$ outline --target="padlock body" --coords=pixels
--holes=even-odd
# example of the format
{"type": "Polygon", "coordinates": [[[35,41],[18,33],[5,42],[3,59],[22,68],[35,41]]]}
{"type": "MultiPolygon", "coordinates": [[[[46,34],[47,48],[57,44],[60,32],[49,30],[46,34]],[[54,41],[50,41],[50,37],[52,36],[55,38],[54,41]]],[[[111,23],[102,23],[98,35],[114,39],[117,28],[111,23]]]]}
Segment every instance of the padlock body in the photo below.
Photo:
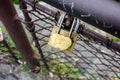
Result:
{"type": "MultiPolygon", "coordinates": [[[[49,43],[48,44],[53,47],[55,48],[59,48],[61,50],[65,50],[69,48],[71,46],[72,42],[70,38],[66,36],[65,36],[62,34],[60,34],[56,33],[58,27],[55,26],[52,31],[49,41],[49,43]]],[[[62,30],[59,32],[64,32],[62,33],[66,34],[66,31],[62,30]]]]}
{"type": "Polygon", "coordinates": [[[77,36],[77,34],[73,32],[71,38],[67,37],[69,36],[69,31],[61,29],[60,33],[58,35],[56,32],[58,28],[57,26],[54,26],[52,31],[51,34],[48,44],[53,47],[56,48],[58,48],[66,53],[72,53],[74,47],[76,42],[77,36]],[[56,39],[60,40],[58,41],[58,43],[56,39]],[[57,37],[58,37],[58,38],[57,39],[57,37]],[[59,37],[60,37],[60,38],[59,39],[59,37]],[[55,41],[56,41],[56,42],[55,43],[55,41]]]}

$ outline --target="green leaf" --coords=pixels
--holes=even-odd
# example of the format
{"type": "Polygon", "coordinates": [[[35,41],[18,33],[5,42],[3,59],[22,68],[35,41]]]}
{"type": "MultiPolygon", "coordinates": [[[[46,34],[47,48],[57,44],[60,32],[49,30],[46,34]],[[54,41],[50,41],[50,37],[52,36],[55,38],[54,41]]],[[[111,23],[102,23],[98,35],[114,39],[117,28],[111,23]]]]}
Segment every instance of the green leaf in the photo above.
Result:
{"type": "Polygon", "coordinates": [[[18,0],[12,0],[14,4],[19,4],[20,1],[18,0]]]}
{"type": "Polygon", "coordinates": [[[39,2],[43,0],[41,0],[33,0],[38,3],[39,2]]]}
{"type": "Polygon", "coordinates": [[[23,71],[25,72],[29,72],[30,70],[29,66],[27,65],[29,64],[25,64],[23,67],[23,71]]]}
{"type": "Polygon", "coordinates": [[[44,63],[41,59],[39,62],[40,65],[44,65],[44,63]]]}
{"type": "Polygon", "coordinates": [[[20,54],[15,54],[16,58],[20,59],[21,57],[22,59],[22,55],[20,54]]]}
{"type": "Polygon", "coordinates": [[[42,74],[45,75],[49,74],[48,68],[47,70],[46,67],[43,66],[41,69],[42,74]]]}
{"type": "Polygon", "coordinates": [[[82,74],[79,72],[77,72],[76,75],[78,78],[82,77],[82,74]]]}
{"type": "Polygon", "coordinates": [[[2,47],[1,50],[5,51],[9,51],[8,50],[6,47],[2,47]]]}
{"type": "Polygon", "coordinates": [[[0,26],[1,29],[3,33],[6,31],[5,27],[4,26],[0,26]]]}
{"type": "Polygon", "coordinates": [[[16,49],[16,45],[15,44],[10,36],[8,36],[7,41],[10,47],[10,48],[15,49],[16,49]]]}
{"type": "Polygon", "coordinates": [[[113,37],[113,41],[120,42],[120,39],[116,37],[113,37]]]}

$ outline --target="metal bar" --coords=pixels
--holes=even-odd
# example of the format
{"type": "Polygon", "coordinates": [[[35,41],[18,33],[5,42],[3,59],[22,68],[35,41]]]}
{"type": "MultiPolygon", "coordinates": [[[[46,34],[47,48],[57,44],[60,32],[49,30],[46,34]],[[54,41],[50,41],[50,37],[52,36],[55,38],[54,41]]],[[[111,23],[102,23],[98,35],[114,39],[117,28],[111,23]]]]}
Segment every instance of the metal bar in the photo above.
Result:
{"type": "Polygon", "coordinates": [[[35,68],[39,66],[39,64],[37,60],[34,55],[34,53],[30,45],[26,35],[23,28],[22,27],[21,23],[17,20],[15,20],[15,15],[17,14],[14,7],[12,3],[12,0],[0,0],[0,19],[5,26],[10,35],[13,39],[16,44],[17,48],[19,49],[21,54],[22,54],[24,58],[30,66],[30,68],[34,70],[35,68]]]}
{"type": "Polygon", "coordinates": [[[108,38],[104,36],[93,31],[89,29],[85,28],[84,27],[82,31],[81,31],[83,35],[88,36],[96,40],[98,40],[106,46],[106,47],[111,48],[116,51],[120,52],[120,44],[116,42],[112,41],[111,41],[109,45],[109,41],[108,43],[105,43],[109,40],[110,41],[110,39],[108,39],[108,38]]]}
{"type": "Polygon", "coordinates": [[[38,8],[36,9],[40,10],[45,13],[55,18],[58,11],[55,11],[48,8],[40,4],[35,4],[35,6],[33,0],[23,0],[23,2],[25,2],[27,4],[32,6],[33,7],[38,8]]]}
{"type": "Polygon", "coordinates": [[[115,36],[120,38],[120,7],[119,3],[116,2],[112,0],[41,0],[57,8],[65,11],[66,12],[70,13],[84,21],[92,25],[109,33],[115,36]]]}
{"type": "MultiPolygon", "coordinates": [[[[43,54],[42,50],[40,46],[39,42],[38,40],[37,42],[38,38],[34,32],[35,31],[35,27],[34,23],[29,23],[27,24],[26,24],[29,29],[30,33],[31,32],[33,39],[35,42],[36,46],[38,49],[39,53],[41,56],[41,58],[44,63],[46,68],[49,70],[49,66],[48,65],[44,55],[43,54]]],[[[24,11],[26,8],[27,10],[27,7],[25,3],[24,4],[23,0],[19,0],[22,2],[20,2],[20,6],[21,10],[23,10],[24,18],[25,16],[25,21],[31,22],[32,20],[29,15],[28,12],[24,11]]]]}
{"type": "MultiPolygon", "coordinates": [[[[93,38],[94,39],[99,40],[104,43],[106,43],[104,42],[108,39],[106,37],[99,34],[89,29],[84,28],[82,31],[83,36],[84,35],[87,35],[93,38]]],[[[120,44],[116,42],[112,42],[111,45],[112,46],[108,46],[111,48],[119,52],[120,52],[120,44]]],[[[42,6],[39,4],[35,4],[38,6],[36,8],[43,11],[44,9],[48,10],[49,9],[48,8],[44,6],[44,8],[39,8],[42,6]]],[[[51,14],[50,16],[54,17],[55,15],[55,13],[56,13],[58,12],[54,12],[50,9],[49,10],[50,12],[54,13],[54,15],[51,14]]],[[[30,2],[28,1],[31,6],[33,6],[31,2],[33,1],[30,2]]],[[[27,1],[28,0],[24,0],[25,4],[27,1]]],[[[46,14],[50,14],[48,13],[46,12],[46,14]]],[[[56,1],[57,1],[58,0],[56,0],[56,1]]]]}

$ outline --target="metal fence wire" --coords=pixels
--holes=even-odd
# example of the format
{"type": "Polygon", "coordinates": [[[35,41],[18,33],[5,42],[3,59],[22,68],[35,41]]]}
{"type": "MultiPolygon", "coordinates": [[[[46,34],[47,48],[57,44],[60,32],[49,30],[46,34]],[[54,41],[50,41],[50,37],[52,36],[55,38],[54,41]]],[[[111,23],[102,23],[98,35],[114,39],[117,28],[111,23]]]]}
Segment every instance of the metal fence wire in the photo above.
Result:
{"type": "Polygon", "coordinates": [[[3,53],[1,54],[0,55],[0,63],[3,64],[8,63],[6,64],[13,62],[11,61],[18,63],[18,59],[16,58],[15,53],[11,48],[6,40],[2,40],[4,41],[0,41],[0,53],[3,53]],[[7,53],[11,54],[9,55],[5,54],[7,53]],[[5,55],[7,56],[2,56],[5,55]]]}
{"type": "MultiPolygon", "coordinates": [[[[23,2],[21,6],[20,4],[20,7],[23,12],[25,16],[25,20],[21,19],[19,19],[22,23],[26,24],[26,28],[31,34],[33,38],[33,43],[40,54],[41,56],[41,60],[43,60],[45,65],[48,69],[51,72],[56,75],[58,75],[59,78],[63,80],[119,80],[120,76],[120,53],[114,50],[103,45],[102,44],[99,40],[95,40],[89,36],[79,33],[79,35],[77,39],[77,41],[72,54],[67,54],[57,49],[53,48],[48,45],[48,41],[50,37],[51,31],[53,27],[56,23],[57,22],[54,17],[50,16],[43,12],[37,9],[36,7],[26,3],[27,2],[23,2]],[[24,6],[26,7],[23,7],[24,6]]],[[[35,3],[34,5],[36,5],[35,3]]]]}

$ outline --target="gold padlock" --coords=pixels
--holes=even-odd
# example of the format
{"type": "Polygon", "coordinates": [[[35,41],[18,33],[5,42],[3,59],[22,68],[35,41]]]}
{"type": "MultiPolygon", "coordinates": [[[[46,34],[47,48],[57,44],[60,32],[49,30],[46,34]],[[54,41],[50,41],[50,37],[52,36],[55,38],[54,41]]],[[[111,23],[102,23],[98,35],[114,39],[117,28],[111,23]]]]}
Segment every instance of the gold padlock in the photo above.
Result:
{"type": "Polygon", "coordinates": [[[72,26],[70,30],[70,32],[67,30],[65,30],[61,29],[61,28],[64,18],[66,14],[62,14],[64,15],[61,15],[59,21],[58,20],[58,25],[53,27],[52,31],[48,44],[51,46],[55,48],[57,48],[65,52],[66,53],[72,53],[74,47],[77,39],[77,33],[76,33],[74,28],[74,32],[73,33],[73,29],[76,23],[75,24],[76,20],[75,18],[72,25],[72,26]]]}
{"type": "Polygon", "coordinates": [[[67,36],[62,36],[68,33],[68,31],[61,30],[60,33],[62,34],[57,34],[56,31],[58,28],[59,27],[55,26],[54,27],[51,34],[49,41],[49,43],[48,44],[53,47],[58,48],[61,50],[65,50],[69,48],[71,46],[72,42],[70,38],[68,36],[67,38],[68,34],[67,36]]]}
{"type": "Polygon", "coordinates": [[[62,35],[61,33],[60,35],[62,24],[66,15],[66,13],[61,15],[57,25],[58,27],[55,26],[52,31],[50,39],[48,44],[51,46],[56,47],[54,48],[59,48],[61,50],[65,50],[70,47],[72,43],[71,39],[67,37],[62,35]]]}

